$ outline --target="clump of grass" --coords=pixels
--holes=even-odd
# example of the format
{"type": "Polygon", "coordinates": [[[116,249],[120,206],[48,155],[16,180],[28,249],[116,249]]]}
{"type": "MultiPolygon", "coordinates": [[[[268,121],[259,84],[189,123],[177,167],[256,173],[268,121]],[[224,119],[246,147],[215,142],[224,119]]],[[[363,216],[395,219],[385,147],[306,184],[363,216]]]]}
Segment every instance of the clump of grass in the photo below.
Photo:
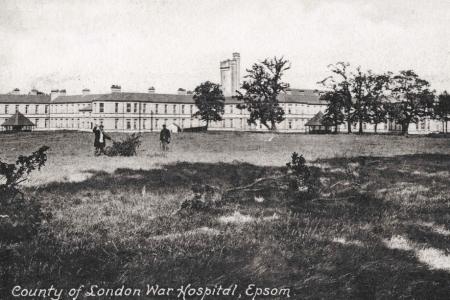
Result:
{"type": "Polygon", "coordinates": [[[125,138],[124,140],[120,141],[113,141],[113,142],[112,146],[108,147],[105,152],[109,156],[134,156],[137,154],[137,150],[140,145],[141,145],[142,141],[141,138],[143,137],[139,134],[133,133],[125,138]]]}

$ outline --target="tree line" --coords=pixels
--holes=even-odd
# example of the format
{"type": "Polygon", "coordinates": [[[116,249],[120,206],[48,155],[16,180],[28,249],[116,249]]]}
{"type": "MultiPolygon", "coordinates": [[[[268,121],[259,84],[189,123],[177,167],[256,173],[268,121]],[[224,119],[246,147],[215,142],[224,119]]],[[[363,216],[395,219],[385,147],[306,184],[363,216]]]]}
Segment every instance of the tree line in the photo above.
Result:
{"type": "MultiPolygon", "coordinates": [[[[390,120],[401,126],[401,132],[406,134],[410,124],[419,122],[426,117],[434,118],[442,121],[445,126],[445,132],[448,132],[447,123],[450,119],[450,96],[446,91],[437,96],[435,91],[431,89],[428,81],[420,77],[412,70],[401,71],[395,74],[391,72],[381,73],[376,73],[370,70],[364,70],[359,66],[353,69],[345,61],[327,66],[331,75],[318,82],[325,89],[321,97],[327,104],[323,119],[324,126],[333,127],[336,134],[341,124],[346,124],[347,132],[352,133],[352,124],[357,124],[359,134],[364,132],[364,123],[373,124],[376,133],[380,123],[385,123],[390,120]]],[[[239,102],[236,108],[249,111],[248,125],[257,125],[257,121],[269,130],[273,131],[277,129],[277,125],[285,119],[285,113],[279,102],[279,95],[289,89],[289,84],[283,81],[283,77],[286,71],[290,69],[291,65],[287,59],[274,57],[253,64],[251,68],[246,70],[243,82],[235,97],[239,102]]],[[[206,121],[207,127],[211,121],[221,121],[224,113],[225,98],[219,84],[207,81],[196,87],[193,97],[198,110],[194,116],[206,121]]]]}

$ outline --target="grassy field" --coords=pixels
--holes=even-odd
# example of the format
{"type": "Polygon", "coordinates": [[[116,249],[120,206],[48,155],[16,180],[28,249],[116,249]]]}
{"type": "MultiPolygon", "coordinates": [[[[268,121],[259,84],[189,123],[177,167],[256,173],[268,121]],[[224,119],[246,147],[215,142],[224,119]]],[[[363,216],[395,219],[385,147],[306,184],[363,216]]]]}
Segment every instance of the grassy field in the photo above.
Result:
{"type": "MultiPolygon", "coordinates": [[[[252,299],[254,295],[246,295],[245,290],[251,282],[260,287],[291,288],[291,299],[448,299],[450,295],[450,139],[440,138],[363,135],[281,135],[242,133],[175,134],[169,154],[161,155],[156,134],[146,134],[137,157],[94,157],[93,152],[93,135],[88,133],[36,133],[0,136],[0,159],[11,161],[20,154],[27,154],[44,144],[50,146],[48,164],[25,184],[27,193],[38,198],[52,217],[41,233],[28,243],[14,246],[15,254],[9,258],[9,269],[1,271],[3,287],[0,293],[7,300],[12,285],[28,287],[48,287],[52,284],[61,288],[95,285],[114,288],[124,285],[139,288],[149,284],[172,287],[190,284],[196,286],[237,285],[243,299],[252,299]],[[180,204],[193,196],[192,185],[209,184],[221,191],[249,184],[260,178],[275,176],[285,171],[285,165],[293,151],[303,154],[320,179],[320,195],[312,200],[294,202],[279,198],[245,199],[223,203],[217,208],[204,211],[179,211],[180,204]]],[[[286,299],[281,294],[253,299],[286,299]]],[[[78,299],[110,299],[106,297],[81,297],[78,299]]],[[[135,299],[154,299],[143,296],[135,299]]],[[[223,299],[210,296],[204,299],[223,299]]]]}

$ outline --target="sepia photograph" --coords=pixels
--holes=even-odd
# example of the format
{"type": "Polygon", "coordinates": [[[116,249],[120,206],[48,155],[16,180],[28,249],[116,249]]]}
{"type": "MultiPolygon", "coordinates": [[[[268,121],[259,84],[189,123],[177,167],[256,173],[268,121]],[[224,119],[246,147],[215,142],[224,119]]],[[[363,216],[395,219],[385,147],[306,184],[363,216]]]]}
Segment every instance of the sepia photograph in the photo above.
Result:
{"type": "Polygon", "coordinates": [[[391,299],[450,300],[450,0],[65,0],[0,0],[0,300],[165,300],[391,299]]]}

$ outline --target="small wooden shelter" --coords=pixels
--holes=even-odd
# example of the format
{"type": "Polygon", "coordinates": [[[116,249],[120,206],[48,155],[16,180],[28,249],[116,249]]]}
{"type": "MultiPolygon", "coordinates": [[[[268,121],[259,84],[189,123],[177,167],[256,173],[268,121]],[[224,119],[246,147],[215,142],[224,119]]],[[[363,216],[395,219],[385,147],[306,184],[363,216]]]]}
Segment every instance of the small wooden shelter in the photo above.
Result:
{"type": "Polygon", "coordinates": [[[32,130],[35,125],[34,123],[33,123],[26,117],[18,111],[15,111],[17,112],[8,119],[1,125],[5,130],[6,131],[32,131],[32,130]]]}
{"type": "Polygon", "coordinates": [[[308,121],[305,125],[308,129],[308,133],[317,134],[322,134],[329,133],[331,132],[330,127],[323,124],[323,117],[324,117],[323,113],[319,111],[313,118],[308,121]]]}

